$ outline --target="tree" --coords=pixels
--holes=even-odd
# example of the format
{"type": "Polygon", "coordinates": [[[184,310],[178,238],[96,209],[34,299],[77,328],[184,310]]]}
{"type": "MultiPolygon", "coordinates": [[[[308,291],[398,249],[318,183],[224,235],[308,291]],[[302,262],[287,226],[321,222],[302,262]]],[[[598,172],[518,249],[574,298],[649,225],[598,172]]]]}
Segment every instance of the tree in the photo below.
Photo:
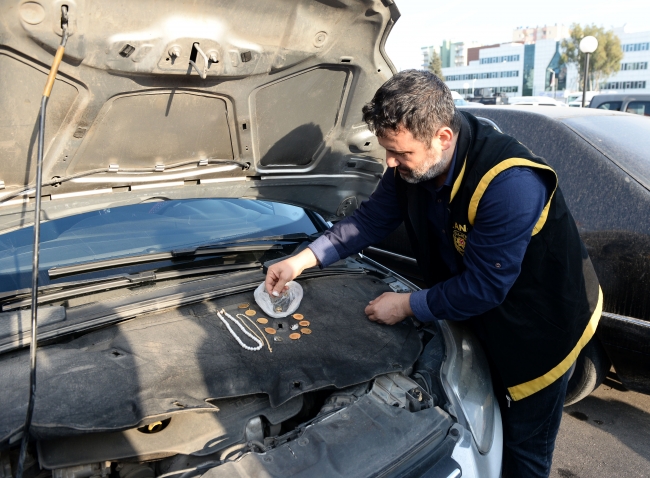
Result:
{"type": "Polygon", "coordinates": [[[445,80],[444,76],[442,72],[442,64],[441,59],[437,51],[433,50],[432,55],[430,61],[428,65],[428,70],[433,73],[437,76],[443,81],[445,80]]]}
{"type": "Polygon", "coordinates": [[[598,48],[590,55],[589,80],[592,89],[598,90],[602,82],[606,81],[610,76],[620,71],[621,62],[623,55],[620,40],[612,30],[605,31],[603,27],[598,27],[594,24],[582,26],[576,23],[570,26],[571,33],[570,37],[562,41],[561,46],[562,50],[561,59],[561,64],[575,64],[578,70],[580,87],[583,88],[585,54],[579,50],[580,40],[586,36],[594,36],[598,41],[598,48]]]}

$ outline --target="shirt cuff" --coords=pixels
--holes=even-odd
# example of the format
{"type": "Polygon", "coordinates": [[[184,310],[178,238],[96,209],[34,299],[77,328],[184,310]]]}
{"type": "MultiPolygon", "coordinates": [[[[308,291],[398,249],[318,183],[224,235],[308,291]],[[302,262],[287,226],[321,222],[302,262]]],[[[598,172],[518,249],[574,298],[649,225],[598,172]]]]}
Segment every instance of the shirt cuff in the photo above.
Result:
{"type": "Polygon", "coordinates": [[[328,266],[333,263],[339,261],[340,257],[336,249],[332,243],[327,237],[323,235],[318,238],[309,245],[308,247],[314,254],[319,262],[319,266],[321,269],[328,266]]]}
{"type": "Polygon", "coordinates": [[[410,301],[410,306],[416,318],[421,322],[429,322],[433,321],[437,319],[431,311],[428,306],[427,299],[427,295],[428,289],[421,290],[411,293],[409,303],[410,301]]]}

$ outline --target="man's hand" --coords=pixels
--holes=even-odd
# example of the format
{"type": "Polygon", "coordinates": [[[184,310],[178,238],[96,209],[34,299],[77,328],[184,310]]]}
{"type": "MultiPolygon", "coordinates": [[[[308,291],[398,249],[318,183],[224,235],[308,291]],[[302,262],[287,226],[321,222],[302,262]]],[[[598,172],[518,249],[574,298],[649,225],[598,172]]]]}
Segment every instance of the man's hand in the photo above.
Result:
{"type": "Polygon", "coordinates": [[[302,252],[283,261],[271,265],[268,269],[265,282],[266,291],[273,296],[278,296],[286,289],[285,284],[294,279],[301,274],[304,269],[318,265],[318,260],[310,249],[306,248],[302,252]]]}
{"type": "Polygon", "coordinates": [[[403,320],[407,317],[414,315],[410,305],[410,294],[387,292],[369,302],[369,305],[365,308],[365,312],[369,319],[387,325],[393,325],[403,320]]]}

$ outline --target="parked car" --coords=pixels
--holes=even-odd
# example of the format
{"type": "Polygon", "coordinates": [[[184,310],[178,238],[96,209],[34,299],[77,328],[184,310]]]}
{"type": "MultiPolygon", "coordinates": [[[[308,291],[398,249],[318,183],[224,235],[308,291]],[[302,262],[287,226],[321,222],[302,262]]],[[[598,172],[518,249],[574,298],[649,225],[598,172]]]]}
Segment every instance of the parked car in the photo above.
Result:
{"type": "Polygon", "coordinates": [[[227,1],[191,4],[149,0],[120,4],[106,1],[67,2],[67,17],[61,13],[61,3],[0,1],[0,103],[3,113],[0,128],[0,474],[14,474],[21,437],[29,436],[25,476],[84,477],[383,476],[499,477],[502,452],[501,421],[483,352],[470,332],[456,323],[422,325],[410,320],[392,327],[369,322],[363,311],[368,301],[385,291],[409,292],[417,287],[381,264],[360,255],[323,270],[306,271],[298,281],[305,293],[296,315],[278,319],[262,313],[252,293],[264,279],[264,265],[302,249],[334,219],[346,216],[373,191],[385,167],[384,152],[362,120],[361,108],[395,70],[384,51],[384,42],[399,13],[393,2],[227,1]],[[45,117],[42,220],[39,262],[38,337],[34,418],[29,429],[24,428],[30,385],[31,280],[36,146],[41,91],[65,24],[70,35],[45,117]]]}
{"type": "Polygon", "coordinates": [[[452,97],[456,106],[465,106],[470,105],[482,107],[484,105],[480,103],[471,103],[465,100],[459,93],[455,91],[451,91],[452,97]]]}
{"type": "Polygon", "coordinates": [[[567,105],[563,102],[551,98],[540,96],[533,96],[529,97],[515,97],[509,98],[508,104],[512,105],[543,106],[553,106],[566,107],[567,105]]]}
{"type": "MultiPolygon", "coordinates": [[[[583,92],[579,91],[580,92],[575,92],[567,94],[566,99],[566,103],[570,106],[578,105],[580,108],[582,104],[583,92]]],[[[585,97],[585,102],[587,106],[589,106],[591,99],[600,93],[597,91],[587,91],[585,97]]]]}
{"type": "MultiPolygon", "coordinates": [[[[620,380],[628,389],[648,394],[650,390],[650,161],[648,155],[650,148],[650,123],[636,115],[596,109],[550,108],[537,108],[530,106],[510,106],[484,109],[462,108],[504,133],[512,135],[538,155],[546,159],[558,174],[560,187],[586,245],[600,281],[604,296],[603,314],[594,340],[581,353],[570,381],[565,404],[572,404],[591,393],[604,379],[612,364],[620,380]]],[[[393,269],[417,282],[418,274],[413,256],[409,249],[405,231],[398,230],[395,235],[367,252],[369,256],[382,260],[393,269]]]]}
{"type": "Polygon", "coordinates": [[[508,98],[508,105],[533,105],[540,106],[538,105],[549,106],[566,106],[566,103],[557,100],[553,98],[549,98],[548,96],[512,96],[508,98]]]}
{"type": "Polygon", "coordinates": [[[650,117],[650,94],[630,95],[632,94],[603,94],[594,96],[589,106],[591,108],[604,109],[614,111],[620,111],[650,117]]]}

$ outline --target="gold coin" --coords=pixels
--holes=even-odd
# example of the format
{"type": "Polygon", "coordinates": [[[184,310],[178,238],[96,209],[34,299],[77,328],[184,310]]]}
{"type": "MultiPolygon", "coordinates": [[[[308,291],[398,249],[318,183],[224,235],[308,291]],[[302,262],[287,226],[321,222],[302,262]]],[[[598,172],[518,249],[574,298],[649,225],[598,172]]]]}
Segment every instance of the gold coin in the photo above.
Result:
{"type": "Polygon", "coordinates": [[[310,322],[306,320],[303,320],[299,322],[299,325],[303,327],[306,327],[310,325],[310,322]]]}
{"type": "Polygon", "coordinates": [[[264,318],[258,318],[256,321],[261,324],[266,324],[268,323],[268,319],[264,318]]]}
{"type": "Polygon", "coordinates": [[[295,340],[299,339],[301,336],[301,334],[297,333],[293,333],[289,335],[290,339],[295,340]]]}
{"type": "Polygon", "coordinates": [[[312,333],[311,329],[307,328],[302,328],[301,330],[302,334],[308,335],[312,333]]]}
{"type": "Polygon", "coordinates": [[[274,335],[276,334],[276,330],[275,329],[271,327],[268,327],[264,329],[266,333],[271,334],[269,335],[274,335]]]}
{"type": "Polygon", "coordinates": [[[256,313],[256,311],[251,309],[245,311],[245,315],[250,316],[254,316],[256,313]]]}
{"type": "Polygon", "coordinates": [[[304,316],[302,314],[296,313],[295,315],[294,313],[292,317],[297,320],[303,320],[304,316]]]}
{"type": "Polygon", "coordinates": [[[243,303],[238,305],[238,308],[242,309],[246,309],[250,306],[249,305],[248,303],[243,303]]]}

